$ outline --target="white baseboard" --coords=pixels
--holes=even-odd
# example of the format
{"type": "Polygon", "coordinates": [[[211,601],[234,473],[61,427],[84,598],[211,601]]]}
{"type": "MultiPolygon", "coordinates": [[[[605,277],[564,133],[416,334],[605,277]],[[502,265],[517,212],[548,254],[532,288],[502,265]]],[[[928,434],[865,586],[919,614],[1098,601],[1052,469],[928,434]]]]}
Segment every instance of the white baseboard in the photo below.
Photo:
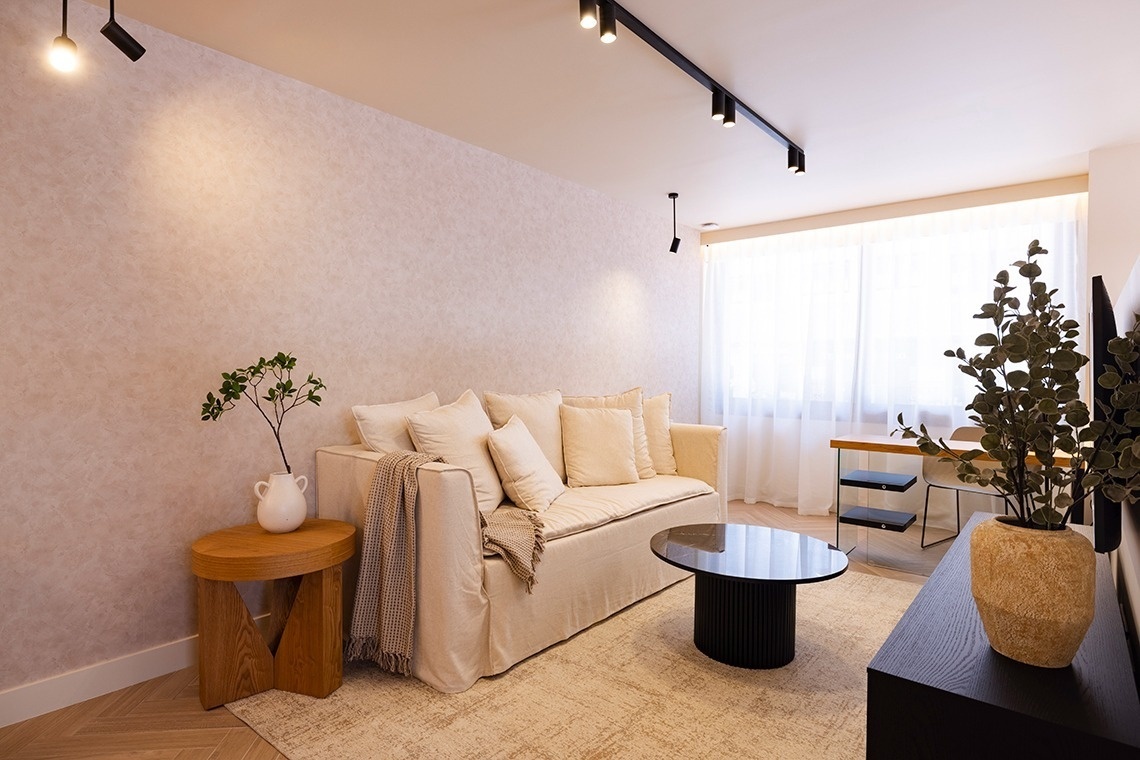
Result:
{"type": "MultiPolygon", "coordinates": [[[[0,692],[0,727],[5,726],[31,718],[197,664],[198,637],[195,635],[179,640],[0,692]]],[[[268,615],[259,615],[254,620],[261,626],[268,620],[268,615]]]]}

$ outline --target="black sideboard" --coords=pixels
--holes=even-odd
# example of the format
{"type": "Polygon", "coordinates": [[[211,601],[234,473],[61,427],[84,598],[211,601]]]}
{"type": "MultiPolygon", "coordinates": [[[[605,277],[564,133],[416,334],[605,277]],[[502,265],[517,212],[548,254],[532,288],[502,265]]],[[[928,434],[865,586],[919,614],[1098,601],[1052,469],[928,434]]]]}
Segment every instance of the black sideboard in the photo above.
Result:
{"type": "Polygon", "coordinates": [[[970,592],[969,537],[974,527],[990,515],[977,514],[967,525],[868,667],[867,758],[1082,758],[1140,758],[1140,705],[1107,556],[1097,554],[1096,607],[1095,619],[1071,667],[1060,669],[1043,669],[1020,664],[991,650],[970,592]]]}

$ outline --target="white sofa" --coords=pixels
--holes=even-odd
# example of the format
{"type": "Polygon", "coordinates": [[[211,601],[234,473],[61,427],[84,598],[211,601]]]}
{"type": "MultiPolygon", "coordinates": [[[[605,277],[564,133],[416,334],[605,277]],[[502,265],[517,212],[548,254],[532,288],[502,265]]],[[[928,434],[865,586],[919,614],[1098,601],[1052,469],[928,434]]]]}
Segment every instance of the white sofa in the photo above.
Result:
{"type": "MultiPolygon", "coordinates": [[[[469,471],[441,463],[427,464],[418,471],[417,523],[417,605],[411,674],[442,692],[462,692],[481,677],[496,674],[688,575],[653,556],[648,544],[651,536],[662,529],[687,524],[727,521],[727,503],[722,489],[726,478],[725,433],[721,427],[674,423],[669,428],[679,475],[661,475],[627,485],[570,488],[542,514],[547,547],[537,568],[535,592],[527,595],[524,585],[498,556],[483,556],[479,512],[469,471]]],[[[358,444],[324,447],[316,452],[318,516],[346,521],[357,526],[357,555],[344,566],[346,630],[350,624],[366,500],[379,454],[358,444]]]]}

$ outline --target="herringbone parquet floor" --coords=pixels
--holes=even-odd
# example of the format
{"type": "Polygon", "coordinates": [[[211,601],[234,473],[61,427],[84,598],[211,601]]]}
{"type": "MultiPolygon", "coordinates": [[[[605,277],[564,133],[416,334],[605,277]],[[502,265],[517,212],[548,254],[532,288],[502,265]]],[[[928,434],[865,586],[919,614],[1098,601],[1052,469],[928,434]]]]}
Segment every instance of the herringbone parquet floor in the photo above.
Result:
{"type": "MultiPolygon", "coordinates": [[[[189,668],[0,729],[0,760],[112,760],[270,760],[286,758],[223,707],[204,712],[197,698],[197,668],[189,668]]],[[[852,570],[922,583],[950,544],[923,551],[917,548],[918,540],[913,529],[904,534],[861,531],[858,537],[860,547],[850,555],[852,570]],[[873,554],[874,564],[864,561],[873,554]]],[[[801,517],[791,510],[732,501],[729,514],[732,521],[762,524],[805,533],[830,541],[834,541],[834,517],[801,517]]]]}
{"type": "Polygon", "coordinates": [[[147,760],[273,760],[285,757],[224,708],[204,712],[198,700],[196,667],[191,667],[38,717],[0,729],[0,758],[7,760],[35,760],[81,758],[147,760]]]}

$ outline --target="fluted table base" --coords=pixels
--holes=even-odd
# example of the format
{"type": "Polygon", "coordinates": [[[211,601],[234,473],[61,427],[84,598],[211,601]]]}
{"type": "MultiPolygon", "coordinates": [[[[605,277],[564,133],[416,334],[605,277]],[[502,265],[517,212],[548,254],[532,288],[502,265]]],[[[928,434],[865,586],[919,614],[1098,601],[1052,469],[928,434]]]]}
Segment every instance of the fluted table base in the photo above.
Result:
{"type": "Polygon", "coordinates": [[[796,584],[787,582],[746,581],[697,572],[694,613],[694,642],[700,651],[714,660],[738,667],[758,669],[778,668],[791,662],[795,655],[795,620],[796,584]]]}

